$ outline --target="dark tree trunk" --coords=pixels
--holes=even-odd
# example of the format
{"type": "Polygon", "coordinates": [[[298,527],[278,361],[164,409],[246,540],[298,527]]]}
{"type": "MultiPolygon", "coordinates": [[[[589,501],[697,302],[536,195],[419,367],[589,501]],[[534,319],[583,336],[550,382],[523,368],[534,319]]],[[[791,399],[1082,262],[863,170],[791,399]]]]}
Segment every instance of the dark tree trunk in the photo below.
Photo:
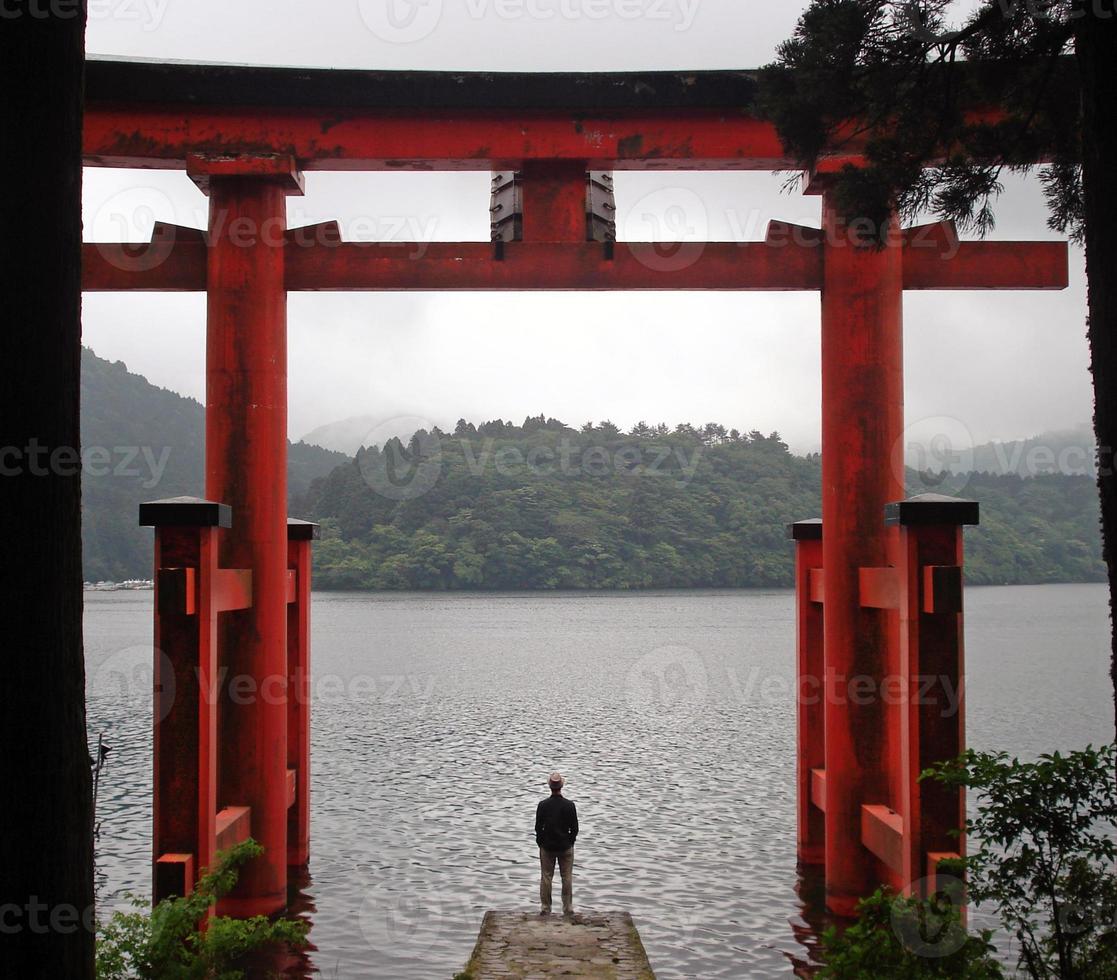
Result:
{"type": "Polygon", "coordinates": [[[1115,726],[1117,722],[1117,625],[1114,620],[1117,585],[1117,381],[1117,185],[1117,18],[1114,0],[1093,0],[1081,4],[1076,31],[1076,55],[1081,77],[1083,136],[1083,175],[1086,216],[1086,253],[1088,288],[1088,329],[1095,394],[1095,430],[1100,453],[1098,481],[1101,505],[1103,546],[1109,576],[1111,627],[1111,671],[1115,692],[1115,726]]]}
{"type": "Polygon", "coordinates": [[[52,3],[7,5],[0,17],[0,269],[4,282],[0,336],[0,485],[3,489],[4,531],[0,539],[1,593],[4,606],[3,676],[3,823],[0,834],[0,972],[5,977],[81,980],[93,977],[91,797],[89,760],[85,729],[79,472],[74,463],[79,444],[81,149],[84,5],[76,0],[56,0],[52,3]]]}

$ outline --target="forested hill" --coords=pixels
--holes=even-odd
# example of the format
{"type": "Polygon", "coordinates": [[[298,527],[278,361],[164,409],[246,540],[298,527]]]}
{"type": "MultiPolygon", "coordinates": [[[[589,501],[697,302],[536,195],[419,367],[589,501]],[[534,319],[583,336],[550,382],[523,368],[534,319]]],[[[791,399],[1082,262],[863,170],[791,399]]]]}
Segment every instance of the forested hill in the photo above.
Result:
{"type": "MultiPolygon", "coordinates": [[[[152,577],[152,530],[137,526],[139,502],[185,494],[201,496],[204,484],[204,406],[197,401],[153,385],[140,375],[130,373],[122,362],[109,362],[82,348],[81,393],[83,560],[85,579],[91,581],[152,577]]],[[[347,461],[346,456],[300,442],[289,447],[289,497],[304,494],[311,481],[347,461]]]]}
{"type": "MultiPolygon", "coordinates": [[[[626,435],[607,422],[576,431],[542,415],[519,426],[499,421],[477,426],[460,421],[453,435],[419,432],[407,447],[392,439],[383,449],[368,449],[313,484],[297,509],[325,526],[315,551],[316,588],[437,589],[784,587],[792,585],[793,553],[784,525],[820,514],[820,457],[794,457],[777,434],[727,432],[722,426],[637,427],[626,435]]],[[[1034,477],[970,474],[935,489],[982,501],[982,527],[966,530],[967,580],[974,584],[1103,581],[1096,492],[1090,477],[1054,475],[1034,477]]]]}

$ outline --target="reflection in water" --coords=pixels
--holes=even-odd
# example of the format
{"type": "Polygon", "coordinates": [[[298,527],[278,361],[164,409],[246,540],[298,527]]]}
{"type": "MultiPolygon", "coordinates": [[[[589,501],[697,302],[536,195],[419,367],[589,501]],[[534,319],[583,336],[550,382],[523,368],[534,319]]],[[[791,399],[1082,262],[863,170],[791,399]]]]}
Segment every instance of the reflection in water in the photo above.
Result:
{"type": "Polygon", "coordinates": [[[799,916],[790,920],[791,933],[803,949],[798,952],[787,952],[786,956],[796,977],[811,977],[820,963],[820,938],[823,931],[832,921],[825,911],[825,882],[821,866],[800,866],[797,871],[798,879],[796,890],[800,904],[799,916]]]}
{"type": "MultiPolygon", "coordinates": [[[[575,864],[575,905],[585,909],[627,909],[633,914],[660,980],[807,975],[824,921],[818,876],[795,873],[793,601],[789,592],[708,593],[517,595],[315,595],[313,625],[312,857],[308,877],[293,882],[292,913],[312,921],[312,948],[283,965],[288,975],[403,980],[454,975],[471,951],[483,913],[490,908],[530,909],[536,895],[538,868],[531,821],[548,772],[563,770],[582,823],[575,864]]],[[[973,745],[1028,753],[1107,739],[1106,603],[1103,585],[973,590],[968,594],[969,733],[973,745]]],[[[150,840],[150,594],[94,593],[87,596],[86,623],[90,733],[104,732],[114,751],[101,790],[103,905],[121,904],[123,891],[147,894],[150,840]]]]}

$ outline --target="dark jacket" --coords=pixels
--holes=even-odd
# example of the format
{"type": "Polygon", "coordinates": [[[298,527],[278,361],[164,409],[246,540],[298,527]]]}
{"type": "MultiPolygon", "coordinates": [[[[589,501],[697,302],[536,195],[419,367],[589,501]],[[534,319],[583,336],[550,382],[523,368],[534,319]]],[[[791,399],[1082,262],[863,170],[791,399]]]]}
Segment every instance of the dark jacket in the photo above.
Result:
{"type": "Polygon", "coordinates": [[[553,795],[537,804],[535,833],[538,846],[551,851],[564,851],[573,846],[578,834],[578,821],[576,808],[573,802],[559,795],[553,795]]]}

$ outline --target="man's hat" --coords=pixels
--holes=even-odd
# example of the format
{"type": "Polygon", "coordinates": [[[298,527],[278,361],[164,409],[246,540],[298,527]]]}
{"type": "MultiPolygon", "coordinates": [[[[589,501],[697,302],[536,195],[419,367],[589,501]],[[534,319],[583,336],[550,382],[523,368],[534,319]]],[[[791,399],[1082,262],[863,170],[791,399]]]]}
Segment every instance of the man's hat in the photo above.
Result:
{"type": "Polygon", "coordinates": [[[562,787],[565,781],[563,776],[557,771],[550,774],[548,781],[549,785],[562,787]]]}

